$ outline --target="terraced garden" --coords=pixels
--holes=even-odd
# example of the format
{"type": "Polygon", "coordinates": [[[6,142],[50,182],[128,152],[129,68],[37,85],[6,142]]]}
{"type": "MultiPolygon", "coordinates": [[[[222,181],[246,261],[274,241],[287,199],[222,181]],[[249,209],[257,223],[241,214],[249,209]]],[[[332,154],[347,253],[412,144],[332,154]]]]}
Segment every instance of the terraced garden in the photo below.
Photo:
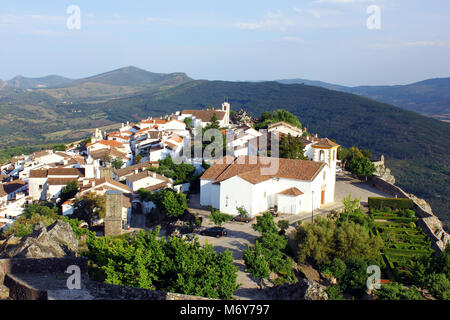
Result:
{"type": "Polygon", "coordinates": [[[392,277],[397,281],[403,281],[409,278],[409,272],[407,267],[412,258],[419,256],[427,256],[432,254],[431,242],[423,231],[416,224],[418,220],[414,213],[411,209],[413,205],[412,200],[409,204],[402,199],[398,199],[402,203],[395,201],[396,199],[389,199],[389,207],[381,201],[369,201],[370,213],[375,222],[374,233],[382,238],[384,242],[383,253],[385,260],[392,277]]]}

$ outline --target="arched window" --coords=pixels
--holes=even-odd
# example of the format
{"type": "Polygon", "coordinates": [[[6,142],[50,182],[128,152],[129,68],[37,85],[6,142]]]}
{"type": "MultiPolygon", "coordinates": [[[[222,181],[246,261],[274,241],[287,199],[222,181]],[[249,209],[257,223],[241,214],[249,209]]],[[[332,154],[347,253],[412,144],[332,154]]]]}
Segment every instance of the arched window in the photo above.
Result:
{"type": "Polygon", "coordinates": [[[319,161],[324,161],[325,159],[325,152],[322,150],[320,150],[319,155],[319,161]]]}

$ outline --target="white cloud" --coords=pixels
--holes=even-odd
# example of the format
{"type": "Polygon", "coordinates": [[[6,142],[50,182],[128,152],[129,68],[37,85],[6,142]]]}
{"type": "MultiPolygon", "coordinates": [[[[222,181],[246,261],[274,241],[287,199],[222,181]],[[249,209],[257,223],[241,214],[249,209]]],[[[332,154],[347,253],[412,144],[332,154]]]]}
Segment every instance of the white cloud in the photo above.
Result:
{"type": "Polygon", "coordinates": [[[285,17],[281,11],[276,12],[269,12],[261,21],[253,22],[245,22],[237,23],[236,26],[241,29],[254,30],[278,30],[285,31],[289,27],[295,25],[291,19],[285,17]]]}

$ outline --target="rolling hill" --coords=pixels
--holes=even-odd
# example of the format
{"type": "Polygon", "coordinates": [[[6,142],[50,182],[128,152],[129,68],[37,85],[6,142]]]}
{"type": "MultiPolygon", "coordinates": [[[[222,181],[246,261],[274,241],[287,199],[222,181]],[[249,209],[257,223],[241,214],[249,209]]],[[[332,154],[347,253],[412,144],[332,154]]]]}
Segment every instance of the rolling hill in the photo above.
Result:
{"type": "Polygon", "coordinates": [[[16,89],[28,89],[45,88],[59,86],[67,84],[72,82],[74,80],[55,75],[49,75],[49,76],[38,78],[29,78],[21,76],[18,76],[6,82],[9,83],[8,84],[16,89]]]}
{"type": "MultiPolygon", "coordinates": [[[[173,74],[160,77],[134,70],[121,81],[119,74],[127,74],[130,70],[119,69],[113,72],[93,77],[88,81],[61,88],[25,90],[14,90],[8,87],[0,91],[0,148],[4,149],[3,156],[11,154],[6,148],[21,146],[40,146],[47,143],[68,142],[86,137],[87,129],[113,125],[123,121],[139,120],[150,115],[161,116],[181,109],[203,108],[209,106],[219,106],[226,95],[234,110],[243,108],[256,117],[265,110],[285,109],[295,114],[310,131],[334,139],[345,147],[355,146],[371,150],[374,155],[384,154],[400,186],[431,203],[434,211],[449,225],[450,221],[448,206],[450,199],[450,124],[364,97],[314,86],[295,84],[288,85],[277,82],[237,82],[193,80],[182,74],[173,74]],[[123,87],[124,92],[108,96],[103,94],[123,87]],[[89,97],[98,87],[101,92],[89,97]],[[82,88],[86,91],[70,97],[82,88]]],[[[14,152],[22,152],[16,148],[14,152]]]]}
{"type": "Polygon", "coordinates": [[[426,115],[434,117],[440,120],[450,120],[450,78],[436,78],[406,85],[386,86],[367,86],[349,87],[326,83],[319,81],[313,81],[302,79],[279,80],[279,82],[285,84],[301,84],[317,86],[333,90],[356,94],[363,96],[382,102],[391,104],[400,107],[404,109],[414,111],[426,115]]]}

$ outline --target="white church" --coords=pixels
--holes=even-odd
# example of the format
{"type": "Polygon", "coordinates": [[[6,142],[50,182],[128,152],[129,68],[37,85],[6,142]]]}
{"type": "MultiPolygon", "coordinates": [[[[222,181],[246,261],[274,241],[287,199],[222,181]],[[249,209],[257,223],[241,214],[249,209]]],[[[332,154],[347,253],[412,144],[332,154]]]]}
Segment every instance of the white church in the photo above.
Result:
{"type": "Polygon", "coordinates": [[[296,215],[318,209],[323,206],[334,202],[336,175],[337,149],[339,145],[327,139],[322,139],[312,145],[311,161],[246,156],[234,157],[227,157],[216,161],[201,177],[201,188],[200,203],[204,206],[211,206],[227,214],[238,215],[237,207],[244,207],[251,216],[261,213],[273,208],[282,213],[296,215]],[[275,169],[269,170],[270,166],[275,169]]]}

